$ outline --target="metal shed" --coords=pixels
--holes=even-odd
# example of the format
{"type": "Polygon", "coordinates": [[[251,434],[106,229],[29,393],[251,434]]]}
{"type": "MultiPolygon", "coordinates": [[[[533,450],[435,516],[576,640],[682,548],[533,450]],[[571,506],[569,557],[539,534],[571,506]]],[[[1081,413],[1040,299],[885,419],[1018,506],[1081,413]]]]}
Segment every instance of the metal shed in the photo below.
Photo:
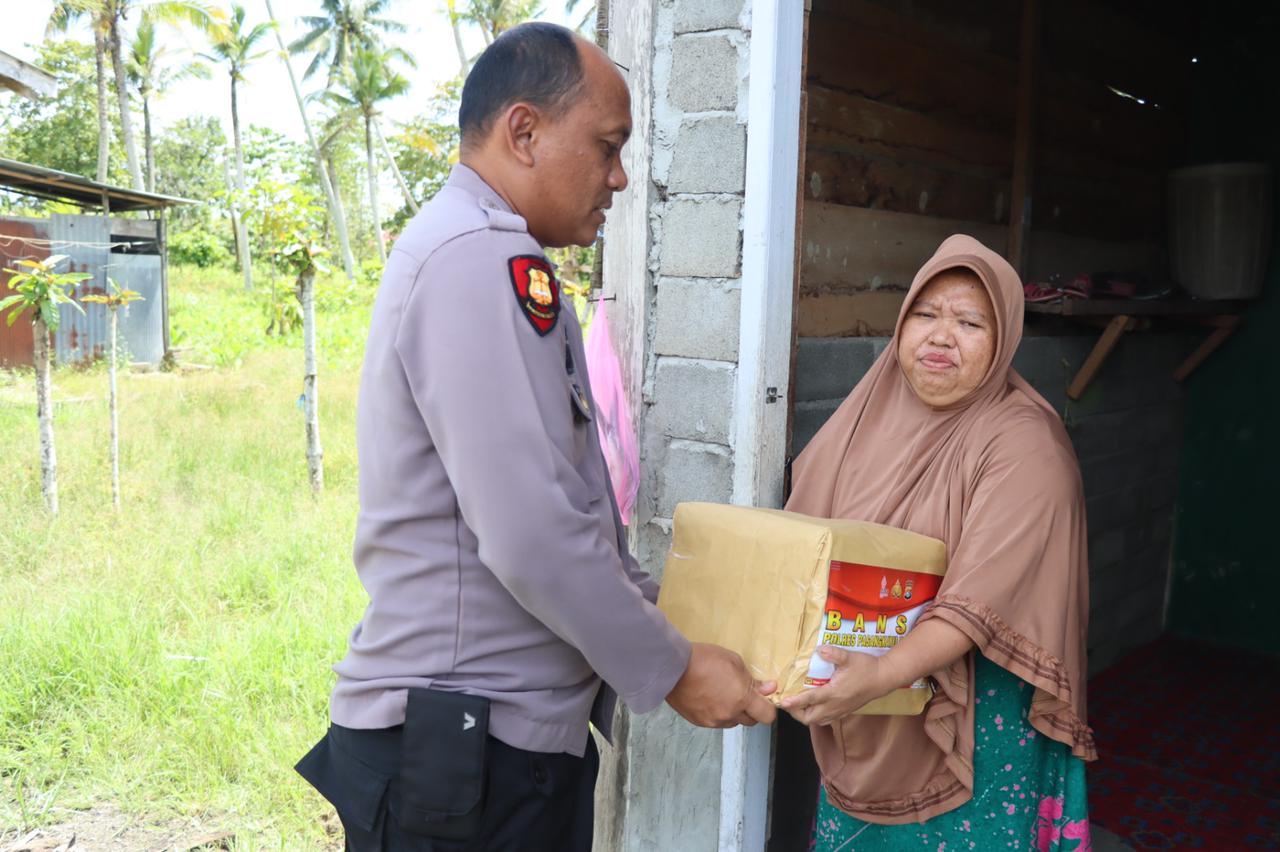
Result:
{"type": "MultiPolygon", "coordinates": [[[[159,364],[169,351],[167,257],[165,221],[156,214],[171,206],[196,202],[187,199],[107,185],[80,176],[0,158],[0,188],[40,198],[70,202],[95,213],[54,214],[47,218],[0,217],[0,266],[12,268],[16,260],[68,255],[70,270],[92,274],[73,291],[75,298],[107,291],[108,278],[141,294],[145,300],[130,305],[121,316],[120,335],[131,361],[159,364]],[[111,216],[115,212],[148,210],[155,218],[129,219],[111,216]]],[[[54,343],[55,360],[61,364],[86,362],[106,353],[108,316],[104,305],[84,305],[84,314],[64,305],[54,343]]],[[[31,323],[19,321],[10,326],[0,323],[0,368],[32,364],[33,346],[31,323]]],[[[0,298],[7,293],[9,274],[0,272],[0,298]]]]}

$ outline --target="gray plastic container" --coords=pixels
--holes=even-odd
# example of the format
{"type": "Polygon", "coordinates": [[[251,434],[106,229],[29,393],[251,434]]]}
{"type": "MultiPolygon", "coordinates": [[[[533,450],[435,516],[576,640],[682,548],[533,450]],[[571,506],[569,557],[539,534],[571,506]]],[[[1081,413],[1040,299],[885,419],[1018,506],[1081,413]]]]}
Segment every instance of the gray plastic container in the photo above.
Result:
{"type": "Polygon", "coordinates": [[[1169,240],[1171,268],[1175,281],[1194,297],[1205,299],[1251,299],[1260,295],[1265,281],[1272,231],[1274,196],[1273,169],[1266,163],[1229,163],[1193,167],[1172,171],[1168,181],[1169,240]]]}

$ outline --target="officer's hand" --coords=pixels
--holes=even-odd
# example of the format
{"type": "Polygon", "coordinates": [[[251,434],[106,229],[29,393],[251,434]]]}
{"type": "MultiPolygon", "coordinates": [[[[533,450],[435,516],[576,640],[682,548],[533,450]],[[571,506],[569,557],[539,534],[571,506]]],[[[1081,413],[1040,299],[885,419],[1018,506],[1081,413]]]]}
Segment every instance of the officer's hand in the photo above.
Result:
{"type": "Polygon", "coordinates": [[[688,668],[667,697],[668,704],[690,723],[703,727],[728,728],[737,725],[753,725],[758,722],[771,723],[776,719],[776,709],[762,696],[772,693],[776,687],[773,683],[760,684],[752,679],[741,657],[734,652],[713,644],[694,643],[688,668]]]}

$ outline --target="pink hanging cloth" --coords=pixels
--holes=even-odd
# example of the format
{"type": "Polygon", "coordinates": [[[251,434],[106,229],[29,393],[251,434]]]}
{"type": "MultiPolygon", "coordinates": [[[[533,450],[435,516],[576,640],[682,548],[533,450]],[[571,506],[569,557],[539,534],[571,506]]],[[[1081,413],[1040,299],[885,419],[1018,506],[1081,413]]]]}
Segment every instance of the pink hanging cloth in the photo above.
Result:
{"type": "Polygon", "coordinates": [[[587,368],[596,407],[595,418],[602,450],[607,466],[623,525],[631,524],[639,483],[639,460],[634,429],[624,389],[619,362],[611,340],[605,302],[598,301],[585,344],[587,368]]]}

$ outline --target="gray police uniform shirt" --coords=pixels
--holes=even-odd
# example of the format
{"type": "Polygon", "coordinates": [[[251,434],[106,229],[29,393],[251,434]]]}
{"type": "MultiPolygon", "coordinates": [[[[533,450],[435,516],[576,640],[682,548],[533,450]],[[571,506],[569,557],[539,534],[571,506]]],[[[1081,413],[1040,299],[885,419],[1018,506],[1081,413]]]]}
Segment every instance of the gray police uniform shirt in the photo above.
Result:
{"type": "Polygon", "coordinates": [[[691,647],[655,607],[658,586],[629,555],[597,434],[580,329],[570,300],[559,293],[548,262],[522,219],[472,169],[458,164],[441,192],[416,215],[393,246],[375,303],[357,407],[360,501],[353,560],[370,601],[335,672],[340,676],[331,698],[331,721],[349,728],[387,728],[404,722],[407,688],[420,687],[485,696],[491,700],[490,732],[505,743],[528,751],[585,753],[589,719],[608,737],[616,691],[635,713],[659,706],[687,667],[691,647]]]}

